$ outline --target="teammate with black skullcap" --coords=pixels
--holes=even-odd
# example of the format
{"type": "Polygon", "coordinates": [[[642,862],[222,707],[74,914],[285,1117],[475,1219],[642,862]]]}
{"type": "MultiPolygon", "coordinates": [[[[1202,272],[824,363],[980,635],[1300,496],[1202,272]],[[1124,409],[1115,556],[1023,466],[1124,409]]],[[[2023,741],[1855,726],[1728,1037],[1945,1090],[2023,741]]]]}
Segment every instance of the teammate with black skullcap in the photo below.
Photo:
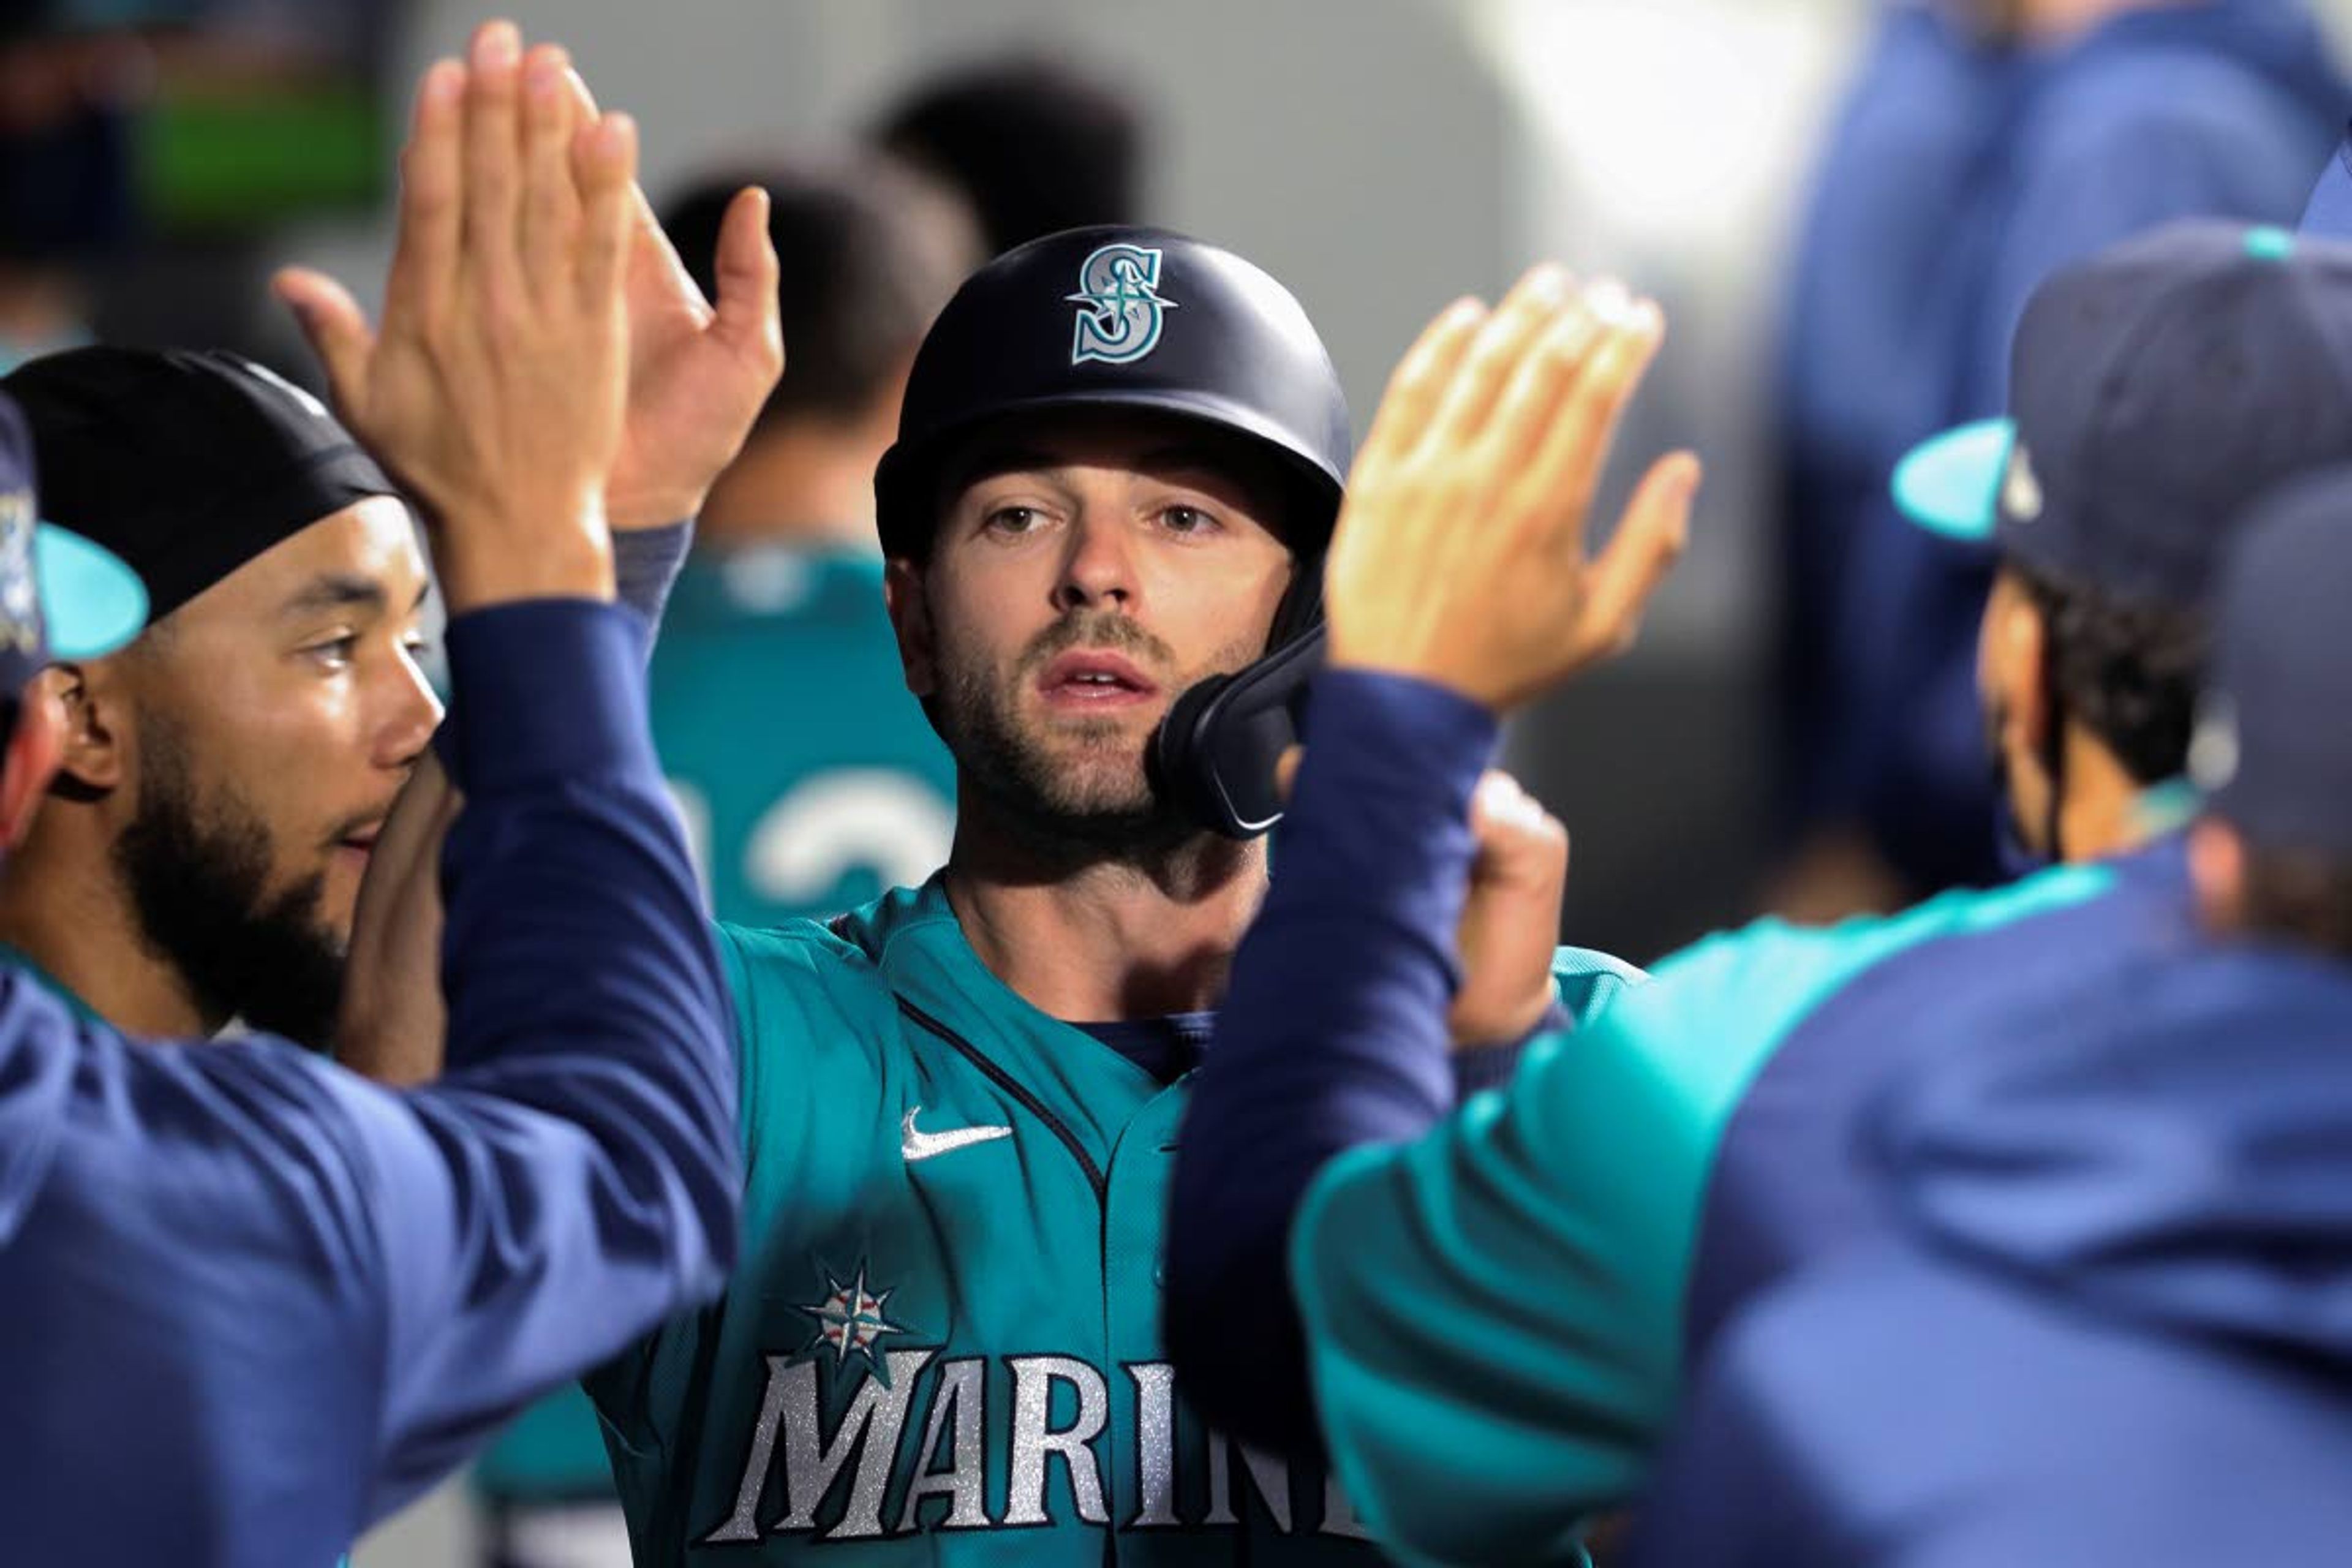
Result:
{"type": "MultiPolygon", "coordinates": [[[[721,933],[737,997],[751,1189],[744,1263],[725,1301],[662,1332],[594,1378],[640,1562],[1086,1563],[1369,1559],[1346,1505],[1313,1468],[1227,1445],[1187,1411],[1160,1350],[1157,1269],[1174,1130],[1231,952],[1267,883],[1264,842],[1223,837],[1181,814],[1146,754],[1178,693],[1291,646],[1318,623],[1321,566],[1349,458],[1349,420],[1329,363],[1300,305],[1267,274],[1228,251],[1155,229],[1100,228],[1058,235],[1005,255],[969,279],[933,327],[914,364],[896,444],[877,475],[889,602],[908,678],[958,759],[960,821],[946,872],[830,922],[721,933]]],[[[1587,1016],[1624,983],[1621,965],[1572,952],[1559,962],[1559,999],[1587,1016]]],[[[1532,963],[1533,1015],[1465,1019],[1465,1038],[1510,1046],[1552,999],[1548,940],[1532,963]]],[[[1557,895],[1524,921],[1551,928],[1557,895]]]]}
{"type": "Polygon", "coordinates": [[[211,1034],[235,1015],[255,1026],[323,1045],[335,1014],[343,949],[372,842],[441,717],[441,706],[415,661],[427,575],[415,529],[392,482],[310,395],[232,355],[90,347],[36,360],[5,379],[33,427],[49,512],[115,550],[145,581],[158,625],[121,656],[61,664],[51,679],[71,719],[56,795],[0,889],[0,939],[93,1011],[134,1034],[211,1034]]]}
{"type": "MultiPolygon", "coordinates": [[[[354,423],[420,500],[446,599],[455,723],[445,752],[467,801],[447,844],[449,1078],[441,1087],[394,1095],[275,1037],[187,1046],[141,1040],[79,1013],[21,966],[0,965],[0,1383],[26,1436],[0,1477],[0,1538],[12,1563],[324,1568],[358,1532],[431,1484],[527,1398],[714,1289],[733,1251],[739,1171],[722,978],[645,727],[642,624],[615,605],[607,510],[631,369],[622,279],[635,132],[618,115],[576,124],[544,59],[521,93],[515,29],[498,25],[477,38],[475,75],[446,61],[426,76],[404,169],[400,244],[380,332],[338,347],[354,423]],[[496,286],[530,258],[529,294],[496,286]]],[[[69,718],[53,677],[22,681],[47,656],[90,658],[103,643],[41,645],[22,565],[31,513],[18,484],[0,480],[0,687],[27,693],[0,765],[0,828],[13,830],[93,707],[69,718]]],[[[222,533],[273,512],[285,469],[263,465],[222,533]]],[[[300,646],[286,655],[309,679],[341,688],[345,671],[300,646]]],[[[185,589],[181,555],[148,559],[164,605],[185,589]]],[[[389,580],[328,578],[329,597],[352,600],[389,580]]],[[[0,423],[0,474],[17,468],[9,426],[0,423]]]]}

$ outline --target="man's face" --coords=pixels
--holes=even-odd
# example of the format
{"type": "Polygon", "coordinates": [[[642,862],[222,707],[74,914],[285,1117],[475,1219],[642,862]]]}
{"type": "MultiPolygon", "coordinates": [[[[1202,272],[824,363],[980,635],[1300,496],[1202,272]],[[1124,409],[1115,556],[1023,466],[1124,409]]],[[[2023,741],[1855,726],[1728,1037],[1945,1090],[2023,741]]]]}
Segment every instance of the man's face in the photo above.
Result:
{"type": "Polygon", "coordinates": [[[1122,415],[1054,418],[982,443],[952,468],[932,557],[919,575],[898,574],[896,594],[910,689],[932,700],[940,726],[970,782],[1006,806],[1065,830],[1116,837],[1160,818],[1144,763],[1150,736],[1178,694],[1204,677],[1239,669],[1262,655],[1294,564],[1281,530],[1279,478],[1262,458],[1234,440],[1165,416],[1122,415]]]}
{"type": "Polygon", "coordinates": [[[2013,572],[1997,571],[1980,625],[1978,643],[1976,679],[1990,761],[2001,803],[2025,849],[2047,854],[2052,847],[2042,842],[2051,804],[2052,782],[2042,764],[2042,725],[2055,721],[2042,710],[2042,660],[2047,647],[2040,612],[2013,572]]]}
{"type": "Polygon", "coordinates": [[[333,514],[268,551],[175,612],[124,656],[132,726],[127,760],[135,797],[114,853],[150,942],[175,961],[205,1002],[236,1012],[253,1025],[320,1041],[330,1022],[359,887],[375,836],[443,712],[415,661],[426,573],[404,508],[378,497],[333,514]]]}

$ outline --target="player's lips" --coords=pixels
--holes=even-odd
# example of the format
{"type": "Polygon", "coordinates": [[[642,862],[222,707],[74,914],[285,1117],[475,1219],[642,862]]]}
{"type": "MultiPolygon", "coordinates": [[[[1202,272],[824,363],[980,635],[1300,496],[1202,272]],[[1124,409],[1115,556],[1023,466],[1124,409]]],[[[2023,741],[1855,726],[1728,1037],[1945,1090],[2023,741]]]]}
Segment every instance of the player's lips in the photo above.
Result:
{"type": "Polygon", "coordinates": [[[372,855],[383,826],[383,818],[378,818],[347,831],[335,841],[336,849],[355,853],[363,862],[372,855]]]}
{"type": "Polygon", "coordinates": [[[1147,701],[1157,696],[1160,689],[1133,664],[1118,655],[1100,650],[1074,650],[1056,657],[1041,671],[1036,688],[1049,703],[1091,708],[1122,706],[1147,701]]]}

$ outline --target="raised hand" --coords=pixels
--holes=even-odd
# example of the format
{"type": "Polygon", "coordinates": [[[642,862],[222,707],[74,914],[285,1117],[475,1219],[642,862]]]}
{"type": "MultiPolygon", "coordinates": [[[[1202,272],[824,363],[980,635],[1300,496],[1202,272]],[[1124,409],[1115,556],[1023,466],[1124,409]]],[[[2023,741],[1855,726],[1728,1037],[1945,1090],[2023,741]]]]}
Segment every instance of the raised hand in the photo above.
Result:
{"type": "Polygon", "coordinates": [[[1472,800],[1472,825],[1477,846],[1469,874],[1466,900],[1457,928],[1457,952],[1464,977],[1448,1016],[1449,1031],[1457,1048],[1512,1044],[1523,1039],[1540,1023],[1556,996],[1551,970],[1567,877],[1570,844],[1566,828],[1507,773],[1492,770],[1483,777],[1472,800]]]}
{"type": "MultiPolygon", "coordinates": [[[[755,186],[739,192],[722,220],[715,261],[716,307],[706,300],[667,237],[641,189],[633,187],[625,288],[630,363],[626,417],[605,500],[613,528],[624,531],[675,522],[697,514],[715,478],[736,456],[783,368],[777,258],[768,228],[768,196],[755,186]]],[[[597,113],[584,83],[574,73],[571,82],[583,114],[597,113]]]]}
{"type": "Polygon", "coordinates": [[[425,73],[403,163],[398,236],[381,328],[373,334],[347,290],[317,272],[289,270],[276,280],[325,366],[340,415],[424,509],[451,611],[525,596],[611,596],[612,569],[604,497],[621,439],[629,360],[624,292],[637,140],[626,115],[585,116],[569,84],[569,63],[561,48],[540,45],[524,58],[516,27],[495,20],[476,32],[466,65],[443,60],[425,73]]]}
{"type": "Polygon", "coordinates": [[[1385,669],[1437,681],[1500,711],[1517,707],[1586,667],[1630,647],[1648,598],[1683,548],[1700,470],[1695,457],[1675,453],[1650,468],[1609,545],[1596,556],[1587,550],[1588,513],[1622,412],[1663,339],[1657,307],[1609,283],[1580,291],[1559,268],[1533,268],[1493,313],[1466,300],[1442,312],[1398,365],[1354,469],[1328,560],[1327,592],[1331,663],[1385,669]]]}

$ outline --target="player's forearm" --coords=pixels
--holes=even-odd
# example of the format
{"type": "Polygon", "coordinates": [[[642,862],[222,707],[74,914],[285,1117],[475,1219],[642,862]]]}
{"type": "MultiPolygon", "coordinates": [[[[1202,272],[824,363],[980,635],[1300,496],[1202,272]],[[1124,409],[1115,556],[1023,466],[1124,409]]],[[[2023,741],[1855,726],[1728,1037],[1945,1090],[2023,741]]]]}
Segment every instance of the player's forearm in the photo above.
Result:
{"type": "Polygon", "coordinates": [[[1360,672],[1333,672],[1319,679],[1309,716],[1313,737],[1278,847],[1273,889],[1235,959],[1234,978],[1181,1141],[1171,1228],[1168,1335],[1190,1396],[1208,1415],[1243,1436],[1295,1445],[1312,1438],[1285,1260],[1290,1223],[1301,1194],[1328,1159],[1360,1143],[1412,1138],[1443,1116],[1454,1102],[1447,1010],[1455,982],[1452,947],[1474,843],[1467,825],[1469,795],[1496,742],[1496,721],[1479,706],[1421,682],[1360,672]]]}
{"type": "Polygon", "coordinates": [[[414,1281],[399,1296],[393,1348],[424,1371],[404,1385],[411,1403],[387,1398],[386,1436],[444,1443],[461,1418],[435,1367],[463,1362],[463,1413],[519,1400],[599,1359],[661,1318],[716,1289],[733,1256],[739,1185],[731,1030],[723,979],[645,726],[641,646],[626,612],[612,606],[552,602],[512,606],[453,622],[448,637],[457,700],[447,757],[467,805],[449,836],[443,877],[449,899],[443,962],[449,1016],[449,1071],[427,1100],[480,1144],[450,1142],[449,1279],[414,1281]],[[547,700],[554,690],[572,694],[560,710],[547,700]]]}

